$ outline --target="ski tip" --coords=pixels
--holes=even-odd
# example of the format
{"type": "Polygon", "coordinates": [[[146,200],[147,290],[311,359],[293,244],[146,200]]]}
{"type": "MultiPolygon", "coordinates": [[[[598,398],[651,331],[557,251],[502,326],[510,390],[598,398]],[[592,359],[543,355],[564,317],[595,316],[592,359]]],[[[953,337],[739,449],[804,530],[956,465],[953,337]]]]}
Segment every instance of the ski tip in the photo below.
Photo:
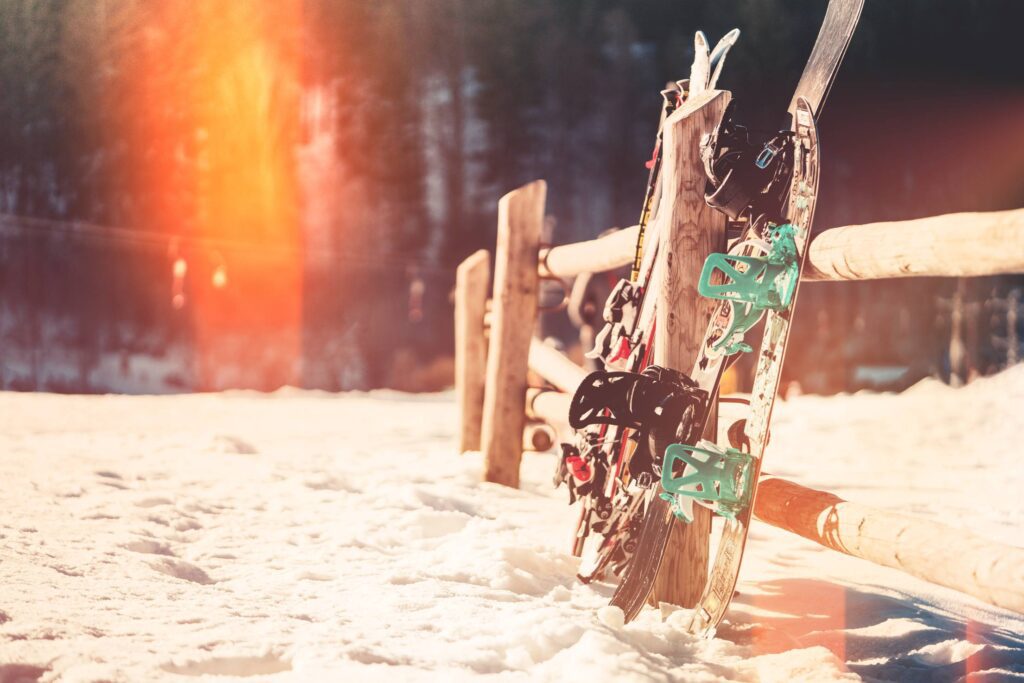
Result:
{"type": "Polygon", "coordinates": [[[699,30],[695,32],[694,39],[695,51],[706,53],[708,52],[709,44],[706,34],[703,31],[699,30]]]}

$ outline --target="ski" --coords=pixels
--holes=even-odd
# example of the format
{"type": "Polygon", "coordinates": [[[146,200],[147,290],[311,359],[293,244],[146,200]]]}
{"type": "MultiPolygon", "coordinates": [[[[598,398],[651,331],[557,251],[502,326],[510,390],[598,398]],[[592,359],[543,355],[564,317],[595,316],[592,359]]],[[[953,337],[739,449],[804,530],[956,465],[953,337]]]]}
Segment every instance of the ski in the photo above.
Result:
{"type": "Polygon", "coordinates": [[[804,98],[808,103],[816,120],[830,91],[861,16],[864,0],[830,0],[823,22],[811,54],[787,110],[792,114],[796,111],[799,99],[804,98]]]}
{"type": "MultiPolygon", "coordinates": [[[[755,380],[755,392],[743,441],[750,440],[749,454],[733,447],[725,451],[696,439],[682,440],[660,469],[663,494],[646,496],[646,509],[635,554],[610,603],[622,609],[628,622],[639,613],[652,590],[675,519],[687,520],[694,502],[708,506],[727,520],[708,581],[690,627],[693,632],[712,633],[726,611],[737,577],[787,336],[789,321],[817,191],[818,159],[817,131],[814,122],[855,29],[864,0],[831,0],[817,41],[793,100],[791,131],[771,137],[755,155],[747,131],[731,123],[729,111],[706,148],[705,168],[716,190],[707,197],[708,203],[749,226],[728,254],[706,264],[707,286],[711,288],[713,270],[731,277],[731,288],[749,288],[739,299],[734,292],[715,292],[722,301],[712,317],[691,378],[715,397],[725,358],[752,349],[743,342],[743,335],[767,313],[769,317],[755,380]],[[708,479],[712,474],[690,474],[702,464],[717,468],[719,480],[708,479]],[[729,161],[729,170],[716,168],[716,155],[729,161]],[[728,500],[710,500],[724,491],[733,497],[728,500]],[[747,166],[736,167],[739,149],[747,166]],[[813,101],[803,97],[802,87],[809,88],[813,101]],[[720,477],[726,470],[741,481],[720,477]]],[[[657,458],[669,449],[658,442],[657,458]]]]}
{"type": "MultiPolygon", "coordinates": [[[[632,369],[642,369],[644,358],[631,358],[630,352],[643,334],[646,309],[652,305],[645,295],[652,278],[659,238],[657,207],[660,196],[660,172],[662,156],[662,124],[680,103],[679,85],[672,84],[661,92],[662,106],[653,153],[648,165],[649,173],[638,228],[638,236],[630,279],[620,281],[609,297],[604,312],[605,325],[595,340],[595,347],[587,356],[602,358],[606,365],[629,363],[632,369]]],[[[576,444],[562,444],[562,456],[555,477],[556,486],[563,482],[568,485],[571,504],[580,497],[581,507],[571,553],[578,557],[582,556],[585,544],[592,531],[607,536],[621,525],[622,511],[629,507],[628,500],[614,506],[616,489],[615,483],[621,452],[619,445],[626,442],[623,428],[612,429],[607,423],[589,427],[579,426],[576,430],[576,444]]],[[[593,574],[604,569],[609,558],[604,557],[597,560],[589,571],[584,567],[580,573],[581,580],[588,581],[593,574]]]]}

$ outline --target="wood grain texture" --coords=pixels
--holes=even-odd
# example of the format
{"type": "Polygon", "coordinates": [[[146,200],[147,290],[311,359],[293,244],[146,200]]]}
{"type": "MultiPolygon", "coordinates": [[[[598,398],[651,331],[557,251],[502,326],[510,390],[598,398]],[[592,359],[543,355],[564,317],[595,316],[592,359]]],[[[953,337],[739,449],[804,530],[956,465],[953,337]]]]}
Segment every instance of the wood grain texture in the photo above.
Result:
{"type": "Polygon", "coordinates": [[[1024,272],[1024,208],[1010,211],[950,214],[907,221],[885,222],[832,228],[817,235],[811,241],[802,279],[842,281],[917,276],[962,277],[1024,272]]]}
{"type": "MultiPolygon", "coordinates": [[[[699,150],[701,137],[717,127],[731,98],[729,92],[709,90],[690,99],[667,119],[664,128],[663,197],[660,211],[669,211],[669,228],[663,239],[659,256],[663,264],[658,292],[654,354],[655,363],[689,373],[695,364],[715,303],[699,295],[696,288],[705,259],[710,253],[726,249],[725,215],[707,206],[704,199],[705,177],[699,150]]],[[[696,505],[693,523],[675,525],[651,596],[653,600],[691,607],[699,600],[707,579],[711,512],[696,505]]],[[[706,431],[713,439],[718,428],[713,415],[706,431]]]]}
{"type": "Polygon", "coordinates": [[[528,357],[537,311],[538,280],[537,265],[540,238],[544,220],[546,182],[537,180],[507,194],[499,200],[496,257],[482,424],[482,449],[484,456],[484,480],[518,488],[525,414],[523,408],[526,396],[528,357]]]}
{"type": "Polygon", "coordinates": [[[539,273],[543,276],[570,277],[584,273],[594,273],[607,271],[631,264],[634,258],[639,226],[633,226],[592,240],[557,246],[541,250],[539,260],[539,273]]]}
{"type": "Polygon", "coordinates": [[[455,379],[457,403],[460,417],[460,452],[480,450],[481,445],[481,429],[486,368],[487,343],[484,331],[484,319],[488,295],[490,272],[489,258],[487,250],[478,250],[463,261],[456,270],[455,309],[455,379]]]}
{"type": "Polygon", "coordinates": [[[547,424],[543,423],[528,424],[524,431],[523,446],[523,451],[546,452],[551,450],[555,444],[557,438],[557,434],[554,428],[547,424]]]}
{"type": "Polygon", "coordinates": [[[969,594],[992,605],[1024,613],[1024,549],[998,543],[943,524],[848,502],[830,493],[815,490],[775,477],[761,476],[754,509],[754,516],[769,524],[803,537],[829,548],[885,566],[903,571],[923,580],[969,594]]]}
{"type": "Polygon", "coordinates": [[[558,389],[571,395],[575,392],[579,385],[588,373],[585,369],[577,365],[573,361],[556,349],[543,343],[540,339],[533,338],[530,343],[528,359],[529,369],[536,373],[558,389]]]}

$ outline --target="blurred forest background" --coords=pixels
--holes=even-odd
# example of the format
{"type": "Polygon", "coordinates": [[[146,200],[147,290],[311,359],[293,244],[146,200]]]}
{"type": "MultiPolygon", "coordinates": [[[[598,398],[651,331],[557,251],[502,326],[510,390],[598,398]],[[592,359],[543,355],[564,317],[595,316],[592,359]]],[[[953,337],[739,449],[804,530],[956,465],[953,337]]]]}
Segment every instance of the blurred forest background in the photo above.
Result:
{"type": "MultiPolygon", "coordinates": [[[[0,389],[150,392],[292,385],[332,390],[386,387],[433,391],[451,382],[454,265],[478,247],[493,248],[497,198],[535,177],[548,180],[554,242],[574,241],[637,221],[664,83],[688,75],[694,30],[703,29],[713,42],[734,26],[743,30],[719,83],[738,98],[740,118],[757,127],[777,129],[825,12],[823,0],[306,0],[254,1],[6,0],[0,14],[0,389]]],[[[863,19],[820,122],[824,159],[817,228],[963,211],[1024,207],[1024,65],[1018,36],[1024,17],[1021,0],[867,0],[863,19]]],[[[1014,314],[1022,278],[922,279],[804,287],[787,374],[811,392],[902,386],[923,377],[993,373],[1020,354],[1014,314]]],[[[544,327],[571,342],[572,331],[564,320],[547,320],[544,327]]]]}

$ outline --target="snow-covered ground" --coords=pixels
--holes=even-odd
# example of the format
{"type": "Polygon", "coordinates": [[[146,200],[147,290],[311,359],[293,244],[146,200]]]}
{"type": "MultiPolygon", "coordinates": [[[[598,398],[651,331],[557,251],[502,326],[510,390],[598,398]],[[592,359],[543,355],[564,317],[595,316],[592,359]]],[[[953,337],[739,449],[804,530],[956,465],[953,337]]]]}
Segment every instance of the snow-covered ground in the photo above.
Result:
{"type": "MultiPolygon", "coordinates": [[[[697,640],[684,633],[686,610],[648,609],[634,623],[620,628],[603,612],[611,587],[577,585],[568,539],[574,514],[550,484],[553,455],[527,455],[521,491],[479,484],[480,456],[454,452],[455,413],[452,395],[415,396],[391,393],[333,395],[286,390],[269,396],[251,393],[146,397],[0,394],[0,681],[147,681],[249,676],[273,681],[512,680],[667,680],[708,681],[955,680],[973,671],[972,682],[1024,678],[1024,618],[755,523],[734,606],[715,641],[697,640]]],[[[1024,365],[956,390],[928,381],[900,395],[800,397],[779,405],[766,467],[768,471],[863,502],[937,519],[1003,542],[1022,544],[1024,511],[1024,365]]]]}

